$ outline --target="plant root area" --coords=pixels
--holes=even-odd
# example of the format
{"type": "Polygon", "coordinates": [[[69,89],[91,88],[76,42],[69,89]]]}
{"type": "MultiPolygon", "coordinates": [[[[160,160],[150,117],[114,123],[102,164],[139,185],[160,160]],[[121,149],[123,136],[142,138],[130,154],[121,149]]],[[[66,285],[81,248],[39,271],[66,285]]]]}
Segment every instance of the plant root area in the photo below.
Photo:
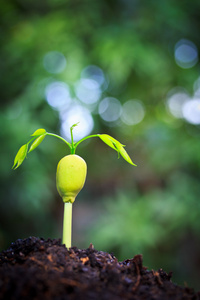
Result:
{"type": "Polygon", "coordinates": [[[84,300],[124,300],[129,299],[133,300],[144,299],[149,300],[164,299],[200,299],[200,292],[196,293],[190,288],[178,286],[171,281],[171,273],[168,274],[161,269],[156,271],[147,269],[142,263],[142,255],[137,255],[133,258],[119,262],[116,257],[111,254],[104,252],[95,250],[92,244],[87,249],[81,250],[75,247],[68,249],[61,244],[61,240],[52,239],[45,240],[41,238],[30,237],[23,240],[19,239],[15,242],[6,250],[0,253],[0,299],[21,300],[25,299],[32,300],[30,299],[44,300],[48,299],[61,300],[69,299],[84,300]]]}

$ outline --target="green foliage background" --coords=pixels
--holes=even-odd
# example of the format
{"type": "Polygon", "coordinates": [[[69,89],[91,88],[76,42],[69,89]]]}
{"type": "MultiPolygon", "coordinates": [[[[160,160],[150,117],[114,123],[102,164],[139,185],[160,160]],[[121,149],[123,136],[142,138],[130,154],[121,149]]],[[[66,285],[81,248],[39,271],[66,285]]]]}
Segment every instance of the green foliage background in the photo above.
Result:
{"type": "Polygon", "coordinates": [[[123,159],[117,160],[116,153],[97,139],[81,145],[76,152],[88,162],[88,175],[86,185],[74,204],[73,231],[73,245],[86,248],[91,241],[98,250],[111,251],[121,260],[130,258],[139,253],[143,253],[144,263],[149,269],[162,268],[167,272],[173,271],[174,281],[182,285],[186,282],[190,286],[199,289],[200,265],[200,140],[200,127],[174,117],[169,113],[166,104],[168,92],[178,86],[184,87],[192,98],[194,82],[199,78],[199,62],[191,68],[183,69],[176,64],[174,57],[174,45],[181,39],[189,39],[200,49],[200,4],[198,0],[189,1],[167,0],[156,1],[122,0],[72,0],[47,0],[43,1],[17,0],[1,1],[0,33],[0,89],[1,93],[0,130],[1,149],[0,162],[0,189],[1,193],[0,210],[0,250],[6,249],[14,240],[32,235],[48,238],[61,238],[63,205],[55,186],[55,174],[57,162],[69,151],[63,143],[50,137],[45,140],[16,171],[11,170],[15,154],[21,145],[28,141],[30,134],[42,127],[51,132],[59,134],[60,124],[58,113],[49,106],[45,99],[44,91],[46,83],[50,80],[59,80],[68,84],[74,94],[74,84],[78,80],[83,69],[89,65],[96,65],[102,69],[109,83],[101,97],[116,97],[122,104],[130,99],[140,99],[145,106],[145,117],[140,124],[129,126],[121,122],[111,127],[97,114],[93,114],[94,124],[93,133],[107,133],[126,145],[126,149],[138,168],[128,165],[123,159]],[[43,57],[50,51],[59,51],[66,57],[67,66],[62,73],[50,75],[43,66],[43,57]]]}

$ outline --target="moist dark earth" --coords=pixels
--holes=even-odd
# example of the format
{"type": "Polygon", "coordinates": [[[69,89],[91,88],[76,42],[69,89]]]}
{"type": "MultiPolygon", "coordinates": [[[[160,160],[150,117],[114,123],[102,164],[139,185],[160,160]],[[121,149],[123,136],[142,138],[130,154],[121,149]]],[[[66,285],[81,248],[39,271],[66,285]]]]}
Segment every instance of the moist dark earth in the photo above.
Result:
{"type": "Polygon", "coordinates": [[[23,240],[19,239],[15,242],[6,250],[0,253],[0,299],[22,300],[25,299],[40,299],[44,300],[48,299],[61,300],[73,299],[80,300],[105,300],[123,300],[130,299],[134,300],[139,299],[154,300],[159,299],[163,300],[168,299],[200,299],[200,293],[195,293],[192,289],[178,286],[171,281],[172,273],[168,274],[161,269],[156,271],[150,270],[143,266],[142,259],[142,255],[137,255],[133,258],[119,262],[114,255],[104,252],[95,250],[92,244],[86,249],[81,250],[75,247],[68,249],[58,239],[50,240],[52,239],[45,240],[42,238],[30,237],[23,240]]]}

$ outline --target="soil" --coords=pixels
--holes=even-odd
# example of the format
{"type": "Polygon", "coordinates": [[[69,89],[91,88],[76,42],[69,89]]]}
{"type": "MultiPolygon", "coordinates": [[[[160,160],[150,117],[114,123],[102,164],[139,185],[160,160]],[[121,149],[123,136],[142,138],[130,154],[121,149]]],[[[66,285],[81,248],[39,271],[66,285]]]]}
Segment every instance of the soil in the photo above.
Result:
{"type": "Polygon", "coordinates": [[[200,299],[200,293],[195,293],[192,288],[178,286],[171,281],[172,273],[168,274],[161,269],[156,271],[150,270],[143,266],[142,259],[142,255],[137,255],[133,258],[119,262],[113,254],[95,250],[92,244],[87,249],[81,250],[74,247],[68,249],[61,244],[61,240],[46,240],[34,237],[32,237],[22,240],[20,239],[15,242],[6,250],[0,253],[0,299],[20,300],[27,299],[44,300],[48,299],[61,300],[109,300],[124,300],[129,299],[133,300],[144,299],[149,300],[164,299],[200,299]]]}

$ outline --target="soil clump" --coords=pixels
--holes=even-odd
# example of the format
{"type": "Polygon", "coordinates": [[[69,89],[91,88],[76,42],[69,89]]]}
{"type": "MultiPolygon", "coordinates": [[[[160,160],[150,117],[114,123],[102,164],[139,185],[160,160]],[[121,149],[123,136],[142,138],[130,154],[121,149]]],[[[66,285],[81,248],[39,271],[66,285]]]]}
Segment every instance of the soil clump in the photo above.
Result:
{"type": "Polygon", "coordinates": [[[150,270],[143,266],[142,259],[142,255],[137,255],[133,258],[119,262],[114,255],[101,251],[97,251],[91,243],[88,249],[79,249],[75,247],[68,249],[62,244],[60,239],[46,240],[42,238],[31,237],[22,240],[20,239],[10,245],[8,249],[0,253],[0,300],[8,299],[13,300],[21,300],[25,299],[32,300],[111,300],[158,300],[172,299],[181,300],[200,300],[200,293],[195,293],[193,289],[176,285],[171,281],[172,273],[167,273],[160,269],[156,271],[150,270]]]}

